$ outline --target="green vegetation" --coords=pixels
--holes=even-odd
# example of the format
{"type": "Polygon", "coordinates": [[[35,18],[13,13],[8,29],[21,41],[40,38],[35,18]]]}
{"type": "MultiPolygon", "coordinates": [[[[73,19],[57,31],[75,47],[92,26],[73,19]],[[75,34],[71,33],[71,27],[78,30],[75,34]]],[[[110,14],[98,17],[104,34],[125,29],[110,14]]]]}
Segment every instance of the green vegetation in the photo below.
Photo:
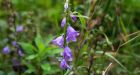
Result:
{"type": "MultiPolygon", "coordinates": [[[[64,8],[65,0],[0,0],[0,60],[0,75],[140,75],[140,65],[139,67],[140,59],[140,50],[139,52],[140,46],[140,0],[69,0],[69,12],[64,12],[64,8]],[[62,56],[63,48],[60,48],[51,43],[56,38],[61,35],[65,36],[66,32],[66,27],[65,30],[61,27],[61,22],[64,16],[68,15],[71,11],[77,18],[77,21],[75,22],[67,18],[67,25],[71,25],[80,34],[77,38],[77,42],[70,42],[69,45],[72,51],[73,61],[69,62],[71,69],[64,70],[59,67],[61,59],[62,61],[62,56]],[[23,26],[22,32],[15,29],[19,26],[23,26]],[[6,50],[10,49],[10,52],[4,52],[4,48],[6,50]],[[13,41],[16,41],[16,46],[13,46],[13,41]],[[19,50],[21,50],[21,54],[20,55],[19,50]]],[[[66,46],[66,39],[65,44],[66,46]]]]}

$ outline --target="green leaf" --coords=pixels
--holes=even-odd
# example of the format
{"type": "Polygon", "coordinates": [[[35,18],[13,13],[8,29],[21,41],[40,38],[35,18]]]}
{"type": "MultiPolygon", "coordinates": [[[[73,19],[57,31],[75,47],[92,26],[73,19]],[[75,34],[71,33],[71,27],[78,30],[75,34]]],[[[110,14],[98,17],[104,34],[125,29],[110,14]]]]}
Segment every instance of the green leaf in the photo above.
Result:
{"type": "Polygon", "coordinates": [[[80,18],[84,18],[88,19],[89,17],[88,16],[80,15],[75,15],[80,18]]]}
{"type": "Polygon", "coordinates": [[[78,16],[81,16],[79,18],[82,25],[82,29],[86,29],[86,27],[85,16],[84,16],[79,13],[78,12],[78,16]],[[82,16],[84,17],[81,17],[82,16]]]}
{"type": "Polygon", "coordinates": [[[38,34],[35,39],[35,42],[39,50],[40,51],[44,49],[45,47],[43,43],[42,37],[38,34]]]}
{"type": "Polygon", "coordinates": [[[39,57],[41,60],[44,59],[49,56],[55,56],[56,54],[60,54],[63,50],[61,48],[57,48],[47,47],[49,48],[45,48],[43,52],[39,54],[39,57]]]}
{"type": "Polygon", "coordinates": [[[48,35],[46,39],[45,46],[48,46],[49,44],[54,38],[52,35],[48,35]]]}
{"type": "Polygon", "coordinates": [[[112,43],[109,39],[106,34],[103,33],[106,39],[106,41],[108,45],[112,45],[112,43]]]}
{"type": "MultiPolygon", "coordinates": [[[[44,70],[43,69],[43,74],[41,75],[53,75],[61,71],[60,68],[59,68],[55,66],[51,66],[51,70],[48,71],[44,70]]],[[[47,66],[46,65],[46,67],[47,67],[47,66]]],[[[58,75],[59,75],[59,74],[58,73],[58,75]]]]}
{"type": "Polygon", "coordinates": [[[48,48],[48,53],[47,51],[49,57],[50,56],[54,56],[55,54],[59,54],[64,50],[60,48],[48,48]]]}
{"type": "Polygon", "coordinates": [[[67,70],[64,75],[69,75],[70,71],[71,70],[67,70]]]}
{"type": "Polygon", "coordinates": [[[34,50],[35,49],[34,46],[30,45],[32,44],[26,43],[21,42],[19,43],[23,49],[25,53],[31,55],[29,54],[34,54],[35,53],[34,50]]]}
{"type": "Polygon", "coordinates": [[[42,64],[41,67],[44,71],[48,71],[48,73],[51,69],[51,67],[49,63],[44,63],[46,64],[42,64]]]}
{"type": "Polygon", "coordinates": [[[126,28],[123,22],[122,17],[120,17],[119,20],[120,26],[121,24],[122,31],[123,31],[126,36],[127,34],[126,28]]]}
{"type": "Polygon", "coordinates": [[[29,64],[28,65],[27,64],[28,68],[25,72],[26,73],[30,73],[35,72],[35,67],[33,65],[29,64]]]}
{"type": "Polygon", "coordinates": [[[27,60],[31,60],[37,57],[37,55],[30,55],[26,57],[27,60]]]}

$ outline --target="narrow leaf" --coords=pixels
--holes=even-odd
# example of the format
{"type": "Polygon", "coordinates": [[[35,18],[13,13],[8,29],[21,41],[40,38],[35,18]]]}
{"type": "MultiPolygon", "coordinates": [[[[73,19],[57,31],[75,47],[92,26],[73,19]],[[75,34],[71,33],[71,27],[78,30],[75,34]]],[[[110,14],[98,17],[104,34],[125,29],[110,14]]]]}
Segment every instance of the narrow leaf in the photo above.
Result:
{"type": "Polygon", "coordinates": [[[45,47],[43,43],[42,37],[38,34],[35,39],[35,42],[39,50],[40,51],[44,49],[45,47]]]}
{"type": "Polygon", "coordinates": [[[111,58],[116,62],[123,68],[126,70],[127,70],[125,66],[120,63],[115,57],[108,53],[105,53],[105,55],[111,58]]]}
{"type": "Polygon", "coordinates": [[[32,44],[20,42],[19,44],[20,44],[26,54],[34,54],[35,53],[34,50],[35,49],[33,45],[32,47],[32,44]]]}

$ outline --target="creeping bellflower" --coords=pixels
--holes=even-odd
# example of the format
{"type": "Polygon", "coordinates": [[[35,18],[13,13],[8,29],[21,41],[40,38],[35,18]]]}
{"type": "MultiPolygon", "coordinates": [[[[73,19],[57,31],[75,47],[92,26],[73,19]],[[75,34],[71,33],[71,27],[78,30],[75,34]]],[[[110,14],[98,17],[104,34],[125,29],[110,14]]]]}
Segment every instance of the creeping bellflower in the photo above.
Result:
{"type": "Polygon", "coordinates": [[[76,42],[77,41],[76,37],[80,34],[76,31],[70,26],[68,26],[67,31],[67,38],[66,36],[67,42],[74,41],[72,42],[76,42]]]}
{"type": "Polygon", "coordinates": [[[64,35],[60,36],[53,40],[52,43],[62,48],[63,48],[64,43],[64,39],[63,36],[64,35]]]}
{"type": "Polygon", "coordinates": [[[64,49],[64,50],[62,54],[65,60],[68,61],[72,61],[72,54],[71,50],[67,45],[64,49]]]}
{"type": "Polygon", "coordinates": [[[65,59],[63,59],[62,61],[61,59],[60,67],[63,69],[70,69],[70,67],[67,63],[65,59]]]}
{"type": "Polygon", "coordinates": [[[70,15],[71,19],[75,22],[77,19],[77,17],[75,15],[71,14],[70,15]]]}
{"type": "Polygon", "coordinates": [[[64,27],[66,24],[66,17],[64,17],[61,22],[61,27],[64,27]]]}
{"type": "Polygon", "coordinates": [[[22,32],[23,30],[23,26],[21,25],[16,27],[16,32],[22,32]]]}
{"type": "Polygon", "coordinates": [[[4,47],[2,52],[4,53],[2,54],[9,54],[10,53],[10,49],[7,45],[6,47],[4,47]]]}

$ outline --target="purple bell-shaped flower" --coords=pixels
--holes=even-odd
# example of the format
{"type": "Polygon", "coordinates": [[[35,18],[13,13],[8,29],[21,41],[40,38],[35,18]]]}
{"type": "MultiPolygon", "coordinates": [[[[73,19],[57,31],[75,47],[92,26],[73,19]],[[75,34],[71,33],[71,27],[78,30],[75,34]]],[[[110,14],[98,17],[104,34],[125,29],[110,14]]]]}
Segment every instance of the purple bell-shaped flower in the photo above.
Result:
{"type": "Polygon", "coordinates": [[[60,65],[61,68],[64,69],[70,69],[70,66],[68,65],[66,60],[64,59],[62,59],[60,65]]]}
{"type": "Polygon", "coordinates": [[[64,35],[60,36],[53,40],[52,43],[60,47],[61,48],[63,48],[64,43],[64,39],[63,36],[64,35]]]}
{"type": "Polygon", "coordinates": [[[76,37],[80,34],[76,31],[70,26],[68,26],[67,31],[67,38],[66,36],[67,42],[74,41],[72,42],[76,42],[77,41],[76,37]]]}
{"type": "Polygon", "coordinates": [[[62,55],[66,61],[72,61],[72,54],[71,50],[67,45],[64,49],[63,53],[62,54],[62,55]]]}

